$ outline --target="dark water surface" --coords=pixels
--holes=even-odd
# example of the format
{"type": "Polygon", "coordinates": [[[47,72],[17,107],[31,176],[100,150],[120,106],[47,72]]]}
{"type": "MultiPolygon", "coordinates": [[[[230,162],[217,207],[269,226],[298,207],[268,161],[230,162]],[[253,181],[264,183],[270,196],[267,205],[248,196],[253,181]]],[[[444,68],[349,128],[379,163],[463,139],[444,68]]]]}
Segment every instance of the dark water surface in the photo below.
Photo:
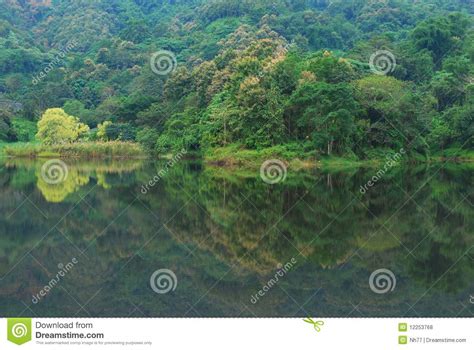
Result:
{"type": "Polygon", "coordinates": [[[359,189],[376,173],[377,169],[353,170],[327,173],[320,170],[296,173],[290,168],[285,182],[274,185],[264,183],[257,172],[204,168],[200,163],[180,162],[146,191],[141,187],[163,168],[163,163],[128,161],[104,163],[68,163],[67,177],[60,184],[49,184],[40,172],[45,161],[22,161],[0,160],[0,316],[129,316],[133,317],[160,316],[354,316],[473,316],[474,306],[469,300],[474,296],[473,166],[439,164],[405,168],[394,168],[364,194],[359,189]],[[161,294],[152,290],[166,291],[166,279],[149,279],[159,269],[170,270],[176,277],[169,292],[161,294]],[[371,273],[384,268],[386,280],[379,280],[380,285],[370,285],[371,273]]]}

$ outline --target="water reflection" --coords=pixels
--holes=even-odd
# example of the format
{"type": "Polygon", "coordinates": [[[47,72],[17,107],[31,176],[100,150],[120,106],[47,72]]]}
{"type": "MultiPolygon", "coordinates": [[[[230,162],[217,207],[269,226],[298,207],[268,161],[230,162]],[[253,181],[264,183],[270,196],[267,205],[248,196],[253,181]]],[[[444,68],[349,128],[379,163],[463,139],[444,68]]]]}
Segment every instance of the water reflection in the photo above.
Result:
{"type": "Polygon", "coordinates": [[[373,170],[328,173],[317,171],[295,174],[289,171],[285,184],[270,186],[261,181],[257,172],[237,172],[205,167],[198,163],[180,162],[145,195],[139,189],[163,168],[163,164],[124,161],[105,164],[69,163],[68,182],[58,187],[42,182],[38,172],[41,162],[25,161],[9,161],[0,167],[0,308],[6,316],[35,314],[43,316],[307,316],[471,316],[473,311],[468,296],[474,291],[473,276],[474,241],[472,211],[472,168],[459,165],[443,167],[436,165],[394,169],[363,196],[358,189],[371,177],[373,170]],[[163,295],[155,294],[149,284],[149,277],[159,268],[171,269],[179,279],[176,291],[163,295]],[[395,291],[385,294],[374,294],[369,287],[369,275],[378,268],[389,268],[398,279],[395,291]],[[79,264],[41,302],[33,304],[31,299],[56,273],[58,263],[65,263],[76,257],[79,264]],[[279,268],[293,258],[296,262],[293,267],[255,303],[250,300],[275,274],[279,268]]]}
{"type": "MultiPolygon", "coordinates": [[[[44,167],[45,161],[37,160],[13,159],[8,159],[4,165],[6,168],[19,169],[16,174],[19,178],[12,181],[23,183],[36,178],[36,185],[38,189],[42,194],[47,202],[57,203],[61,203],[71,194],[75,193],[82,187],[87,185],[92,177],[95,179],[97,185],[109,190],[113,187],[107,181],[107,174],[117,174],[130,173],[140,168],[144,163],[140,160],[135,160],[125,159],[119,162],[115,161],[88,162],[80,161],[68,161],[68,163],[63,163],[64,169],[56,169],[50,170],[63,172],[58,179],[51,181],[45,173],[44,167]]],[[[59,176],[55,173],[53,176],[59,176]]]]}

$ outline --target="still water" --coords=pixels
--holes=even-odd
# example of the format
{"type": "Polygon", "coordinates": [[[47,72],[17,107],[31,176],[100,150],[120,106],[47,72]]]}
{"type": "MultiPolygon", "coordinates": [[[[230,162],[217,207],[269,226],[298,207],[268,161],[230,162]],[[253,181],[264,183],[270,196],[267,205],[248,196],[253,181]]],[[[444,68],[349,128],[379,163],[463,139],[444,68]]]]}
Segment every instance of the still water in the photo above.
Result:
{"type": "Polygon", "coordinates": [[[42,174],[43,160],[0,160],[0,316],[123,316],[138,317],[181,316],[311,316],[315,317],[422,316],[472,316],[474,312],[474,233],[472,166],[436,164],[393,169],[364,194],[360,190],[378,169],[293,172],[290,167],[285,182],[270,185],[261,180],[258,171],[244,171],[204,167],[201,163],[183,161],[168,170],[147,190],[142,187],[164,168],[164,164],[130,160],[104,163],[67,162],[67,175],[60,183],[50,184],[42,174]]]}

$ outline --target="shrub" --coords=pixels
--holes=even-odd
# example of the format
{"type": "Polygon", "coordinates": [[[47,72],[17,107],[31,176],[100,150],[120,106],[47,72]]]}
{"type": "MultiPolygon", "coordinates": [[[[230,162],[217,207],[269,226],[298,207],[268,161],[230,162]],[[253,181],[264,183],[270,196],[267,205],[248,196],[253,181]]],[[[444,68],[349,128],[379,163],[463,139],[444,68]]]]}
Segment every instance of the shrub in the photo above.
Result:
{"type": "Polygon", "coordinates": [[[35,122],[20,118],[12,118],[12,127],[13,131],[16,136],[17,141],[23,142],[27,142],[35,140],[35,135],[37,132],[37,127],[35,122]]]}
{"type": "Polygon", "coordinates": [[[136,141],[143,145],[147,150],[153,151],[155,148],[159,135],[159,133],[154,129],[147,127],[144,128],[139,130],[137,133],[136,137],[136,141]]]}
{"type": "Polygon", "coordinates": [[[98,140],[104,141],[108,141],[107,130],[107,129],[111,124],[112,126],[112,122],[108,121],[105,121],[97,126],[97,131],[96,136],[98,140]]]}

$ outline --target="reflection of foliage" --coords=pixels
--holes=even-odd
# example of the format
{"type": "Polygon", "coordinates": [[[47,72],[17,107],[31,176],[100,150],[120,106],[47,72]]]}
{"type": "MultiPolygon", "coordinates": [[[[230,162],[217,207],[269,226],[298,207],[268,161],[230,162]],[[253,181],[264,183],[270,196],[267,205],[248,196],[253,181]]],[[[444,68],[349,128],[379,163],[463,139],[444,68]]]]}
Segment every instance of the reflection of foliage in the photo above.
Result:
{"type": "MultiPolygon", "coordinates": [[[[134,171],[138,169],[143,165],[141,160],[137,159],[121,159],[120,161],[108,159],[106,159],[99,161],[88,161],[68,159],[67,163],[68,166],[77,168],[81,172],[93,173],[95,171],[107,174],[119,173],[126,173],[134,171]]],[[[40,161],[21,158],[13,158],[7,160],[5,164],[8,167],[15,167],[21,169],[35,169],[40,161]]]]}
{"type": "MultiPolygon", "coordinates": [[[[415,200],[427,211],[434,212],[432,221],[414,202],[409,201],[392,217],[394,211],[407,201],[404,192],[411,193],[423,185],[423,181],[433,171],[425,169],[405,171],[394,169],[386,175],[386,180],[380,183],[363,198],[359,198],[358,187],[370,177],[370,173],[361,172],[354,176],[339,174],[326,174],[318,177],[319,181],[306,182],[303,176],[298,182],[290,179],[286,186],[270,188],[257,180],[219,177],[214,179],[208,171],[198,178],[183,169],[175,168],[169,176],[172,180],[166,182],[165,192],[169,201],[178,200],[183,205],[190,200],[191,194],[199,193],[195,201],[188,203],[184,212],[170,225],[170,229],[179,236],[179,240],[208,251],[230,265],[236,264],[245,270],[264,274],[273,269],[276,264],[301,252],[310,260],[323,267],[333,267],[343,264],[356,253],[375,254],[406,254],[405,245],[412,249],[423,240],[423,244],[415,251],[417,259],[410,262],[416,267],[425,245],[434,251],[440,240],[435,237],[423,239],[435,226],[439,226],[437,215],[441,204],[453,210],[448,222],[451,230],[457,230],[463,235],[456,238],[446,229],[442,234],[444,243],[457,242],[458,248],[447,247],[443,254],[451,264],[473,242],[466,227],[473,227],[472,222],[465,222],[472,210],[457,191],[453,191],[453,183],[443,181],[433,181],[420,192],[415,200]],[[451,188],[440,198],[432,197],[444,187],[451,188]],[[404,184],[404,178],[411,178],[414,183],[404,184]],[[461,226],[457,229],[453,222],[459,222],[461,226]],[[461,210],[461,216],[455,214],[461,210]]],[[[422,284],[429,286],[431,281],[427,280],[422,284]]]]}
{"type": "Polygon", "coordinates": [[[210,251],[227,263],[236,264],[245,269],[263,274],[275,268],[278,263],[285,261],[301,252],[309,259],[322,266],[329,267],[339,265],[351,254],[357,235],[364,235],[356,224],[360,221],[359,227],[366,229],[363,223],[367,221],[365,209],[355,201],[351,203],[351,198],[343,188],[353,187],[354,180],[342,175],[325,175],[315,182],[296,181],[284,187],[270,188],[258,179],[243,180],[223,178],[212,178],[210,172],[197,182],[187,174],[173,173],[168,192],[175,198],[182,198],[183,203],[189,199],[188,194],[199,192],[198,204],[190,203],[185,215],[180,215],[180,219],[173,222],[172,230],[185,242],[189,242],[210,251]]]}
{"type": "Polygon", "coordinates": [[[40,168],[36,173],[38,179],[37,186],[43,195],[45,199],[49,202],[58,203],[62,202],[70,194],[76,192],[79,188],[84,186],[89,183],[89,176],[80,173],[75,169],[70,169],[67,177],[64,178],[64,180],[57,184],[51,184],[47,183],[41,174],[40,168]]]}
{"type": "MultiPolygon", "coordinates": [[[[104,288],[90,306],[97,315],[127,315],[130,311],[125,304],[113,302],[118,298],[136,303],[148,315],[183,315],[201,295],[207,295],[195,308],[203,315],[240,315],[242,302],[258,315],[291,315],[298,310],[281,289],[275,287],[258,305],[250,305],[249,299],[275,272],[277,265],[295,257],[298,262],[279,285],[303,305],[320,286],[324,292],[304,308],[322,315],[347,315],[351,310],[347,292],[351,290],[351,301],[360,300],[364,315],[404,315],[407,302],[411,304],[427,292],[415,309],[421,315],[449,315],[448,307],[467,289],[474,276],[472,261],[468,255],[461,257],[473,243],[472,194],[468,186],[473,170],[449,167],[436,173],[437,168],[394,168],[362,197],[358,191],[361,184],[371,177],[372,169],[352,173],[303,173],[289,176],[286,182],[277,186],[269,186],[252,177],[242,178],[221,170],[216,177],[212,170],[202,171],[200,164],[183,162],[178,164],[145,195],[139,193],[140,184],[148,180],[164,166],[160,163],[129,173],[95,173],[94,166],[71,167],[69,176],[77,179],[91,179],[60,205],[47,202],[35,187],[24,167],[11,165],[0,171],[0,231],[6,233],[0,237],[0,277],[11,270],[38,241],[55,224],[72,242],[53,230],[32,253],[41,262],[66,261],[71,253],[79,254],[71,244],[88,251],[75,276],[63,284],[85,301],[99,289],[104,288]],[[180,278],[180,286],[172,299],[157,301],[147,288],[147,277],[160,266],[171,268],[180,278]],[[382,266],[390,268],[397,275],[397,293],[378,299],[368,288],[367,279],[371,272],[382,266]],[[22,192],[45,213],[46,219],[30,204],[20,205],[24,199],[22,192]],[[93,179],[108,186],[93,189],[93,179]],[[447,308],[436,308],[441,299],[447,308]],[[407,195],[415,195],[412,202],[407,195]]],[[[18,313],[18,296],[27,300],[44,278],[41,268],[33,262],[32,268],[22,264],[0,283],[0,306],[12,314],[18,313]],[[14,282],[19,280],[31,283],[28,287],[14,282]]],[[[69,304],[67,295],[58,291],[50,297],[56,306],[38,305],[34,310],[42,315],[58,315],[77,311],[69,304]]]]}
{"type": "Polygon", "coordinates": [[[34,175],[37,179],[37,187],[48,202],[59,203],[64,201],[68,195],[76,192],[82,187],[88,184],[91,177],[95,177],[98,185],[107,190],[113,187],[107,180],[107,174],[128,173],[140,167],[141,161],[127,159],[119,162],[115,161],[107,161],[99,163],[83,162],[69,162],[68,167],[68,176],[61,182],[57,184],[50,184],[45,181],[41,174],[42,161],[34,161],[22,159],[11,159],[6,164],[7,167],[20,167],[16,174],[21,176],[15,178],[15,183],[20,186],[23,181],[31,182],[31,175],[34,170],[34,175]]]}
{"type": "Polygon", "coordinates": [[[110,184],[108,184],[106,178],[105,174],[101,173],[97,173],[97,184],[101,186],[102,187],[107,190],[112,188],[110,184]]]}

